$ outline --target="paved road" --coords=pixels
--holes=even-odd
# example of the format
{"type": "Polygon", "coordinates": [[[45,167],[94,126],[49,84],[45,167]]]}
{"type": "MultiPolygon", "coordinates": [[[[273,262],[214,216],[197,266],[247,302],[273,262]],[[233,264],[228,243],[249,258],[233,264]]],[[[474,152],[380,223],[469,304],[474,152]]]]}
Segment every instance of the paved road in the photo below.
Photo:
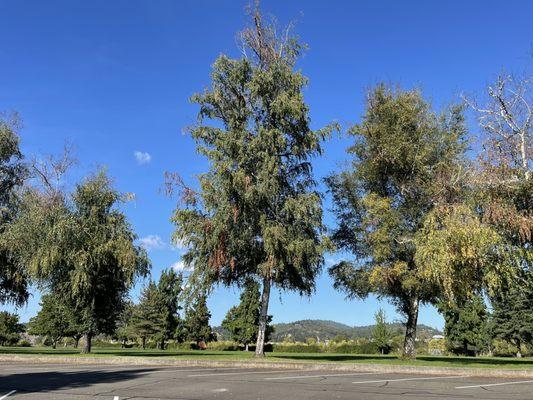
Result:
{"type": "Polygon", "coordinates": [[[277,399],[311,400],[334,399],[369,400],[410,399],[499,399],[533,399],[533,380],[483,378],[463,376],[438,376],[360,372],[253,369],[184,367],[108,366],[52,364],[0,363],[0,400],[37,399],[77,400],[176,399],[184,400],[225,399],[247,400],[252,399],[277,399]]]}

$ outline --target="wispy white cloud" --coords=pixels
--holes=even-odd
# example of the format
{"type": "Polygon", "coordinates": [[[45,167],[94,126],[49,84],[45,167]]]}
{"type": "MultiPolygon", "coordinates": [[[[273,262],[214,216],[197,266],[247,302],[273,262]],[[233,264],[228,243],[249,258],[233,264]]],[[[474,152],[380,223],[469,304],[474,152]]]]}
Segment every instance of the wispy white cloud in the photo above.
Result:
{"type": "Polygon", "coordinates": [[[191,269],[189,266],[185,265],[186,264],[182,261],[178,261],[174,263],[171,266],[172,269],[178,272],[181,271],[190,271],[191,269]]]}
{"type": "Polygon", "coordinates": [[[167,244],[163,241],[161,237],[157,235],[149,235],[147,236],[139,239],[139,243],[144,249],[149,250],[161,250],[167,248],[167,244]]]}
{"type": "Polygon", "coordinates": [[[146,164],[150,162],[152,158],[150,154],[146,152],[136,151],[134,152],[134,156],[136,160],[138,165],[141,165],[146,164]]]}

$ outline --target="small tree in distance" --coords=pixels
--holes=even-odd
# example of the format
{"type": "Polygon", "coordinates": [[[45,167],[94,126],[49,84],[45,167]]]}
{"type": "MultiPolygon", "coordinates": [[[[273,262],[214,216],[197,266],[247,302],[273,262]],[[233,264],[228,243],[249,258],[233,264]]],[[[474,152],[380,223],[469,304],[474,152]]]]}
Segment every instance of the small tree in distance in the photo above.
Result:
{"type": "Polygon", "coordinates": [[[52,343],[52,348],[56,348],[58,341],[65,337],[70,335],[70,319],[65,304],[56,296],[50,294],[46,294],[42,296],[40,304],[41,308],[37,315],[29,320],[29,329],[28,333],[32,335],[36,335],[48,337],[52,343]]]}
{"type": "MultiPolygon", "coordinates": [[[[249,344],[256,341],[259,322],[260,300],[260,295],[259,284],[253,280],[249,280],[244,286],[243,292],[241,293],[239,305],[232,307],[228,312],[222,323],[222,327],[230,332],[233,340],[244,345],[247,352],[249,344]]],[[[272,328],[270,324],[272,317],[269,315],[265,341],[268,341],[272,328]]]]}
{"type": "Polygon", "coordinates": [[[187,339],[196,342],[199,348],[203,349],[206,343],[214,338],[212,330],[209,324],[209,320],[211,316],[206,303],[207,298],[205,294],[198,294],[192,301],[192,303],[186,308],[185,327],[187,339]]]}
{"type": "Polygon", "coordinates": [[[16,314],[10,313],[6,311],[0,311],[0,346],[12,345],[17,343],[20,339],[20,334],[24,332],[25,329],[23,324],[19,323],[19,316],[16,314]]]}
{"type": "Polygon", "coordinates": [[[390,330],[386,321],[386,315],[383,309],[379,309],[375,314],[375,326],[372,331],[372,338],[374,343],[380,352],[382,354],[386,354],[390,351],[391,347],[392,335],[392,331],[390,330]]]}

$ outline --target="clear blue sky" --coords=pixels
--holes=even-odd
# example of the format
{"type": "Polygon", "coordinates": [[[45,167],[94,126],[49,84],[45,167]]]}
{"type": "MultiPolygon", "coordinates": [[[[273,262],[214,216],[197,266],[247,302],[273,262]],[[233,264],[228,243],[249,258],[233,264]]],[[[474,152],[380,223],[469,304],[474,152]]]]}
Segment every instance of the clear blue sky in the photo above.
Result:
{"type": "MultiPolygon", "coordinates": [[[[196,154],[194,145],[183,129],[195,121],[196,107],[188,103],[189,96],[209,85],[210,66],[220,53],[238,56],[235,35],[243,26],[246,1],[166,0],[80,1],[37,1],[1,0],[0,5],[0,110],[17,110],[23,116],[22,147],[26,154],[58,153],[66,138],[75,144],[80,163],[74,178],[105,164],[121,190],[136,193],[136,201],[125,206],[125,211],[140,237],[151,243],[152,276],[158,278],[161,270],[179,261],[180,251],[169,246],[173,225],[168,221],[176,202],[159,194],[164,171],[177,171],[189,181],[206,169],[206,162],[196,154]],[[136,159],[134,152],[149,153],[150,161],[146,156],[136,159]]],[[[533,46],[533,1],[415,1],[377,0],[371,1],[263,0],[262,9],[276,15],[281,23],[297,19],[296,31],[310,48],[298,65],[311,81],[304,94],[310,106],[313,128],[337,119],[345,128],[359,119],[363,111],[365,89],[380,81],[395,82],[407,88],[419,86],[438,109],[456,100],[460,92],[477,93],[503,69],[518,71],[524,68],[533,46]]],[[[318,281],[316,294],[310,300],[286,293],[275,293],[270,304],[275,323],[307,318],[331,319],[353,325],[371,324],[377,307],[383,306],[391,320],[398,318],[391,306],[371,298],[366,301],[345,301],[343,295],[334,291],[326,273],[318,281]]],[[[345,158],[346,138],[336,138],[327,144],[325,156],[315,161],[315,172],[319,178],[338,168],[345,158]]],[[[213,324],[218,324],[229,307],[238,301],[237,290],[218,288],[209,299],[213,324]]],[[[422,308],[419,322],[442,328],[442,319],[431,307],[422,308]]],[[[18,311],[24,321],[36,313],[39,296],[36,292],[28,305],[18,311]]],[[[333,222],[328,213],[325,220],[330,226],[333,222]]],[[[136,297],[141,281],[132,294],[136,297]]],[[[473,133],[478,130],[472,121],[473,133]]]]}

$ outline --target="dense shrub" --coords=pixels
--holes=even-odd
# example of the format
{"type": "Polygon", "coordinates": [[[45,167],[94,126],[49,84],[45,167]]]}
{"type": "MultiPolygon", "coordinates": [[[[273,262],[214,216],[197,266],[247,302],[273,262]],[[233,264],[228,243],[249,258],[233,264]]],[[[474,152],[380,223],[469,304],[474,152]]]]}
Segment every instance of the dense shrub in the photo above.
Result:
{"type": "Polygon", "coordinates": [[[280,344],[273,344],[272,347],[273,352],[292,353],[319,353],[323,351],[322,346],[316,344],[312,345],[301,343],[282,343],[280,344]]]}
{"type": "Polygon", "coordinates": [[[343,343],[336,344],[327,348],[327,351],[331,353],[356,354],[374,354],[379,353],[377,346],[373,343],[369,342],[364,343],[360,343],[342,342],[343,343]]]}

